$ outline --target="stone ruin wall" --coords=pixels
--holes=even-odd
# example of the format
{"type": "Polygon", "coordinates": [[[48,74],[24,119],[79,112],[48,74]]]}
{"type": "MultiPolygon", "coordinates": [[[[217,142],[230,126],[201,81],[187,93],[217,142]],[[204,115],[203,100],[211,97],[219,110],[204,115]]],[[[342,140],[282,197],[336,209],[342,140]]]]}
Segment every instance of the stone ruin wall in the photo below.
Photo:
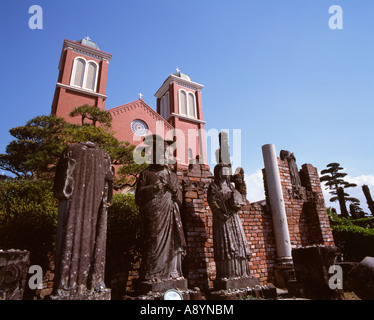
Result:
{"type": "MultiPolygon", "coordinates": [[[[213,248],[213,221],[212,214],[207,201],[207,189],[213,178],[209,166],[196,164],[190,165],[189,169],[178,170],[177,174],[183,189],[184,200],[181,212],[187,244],[187,254],[183,262],[183,268],[184,276],[189,280],[189,288],[198,287],[205,291],[213,287],[213,281],[215,277],[215,266],[213,248]]],[[[292,248],[316,244],[335,245],[316,168],[309,164],[304,164],[300,171],[302,187],[295,188],[292,184],[287,160],[282,161],[278,157],[278,163],[292,248]]],[[[252,256],[250,262],[252,276],[258,277],[261,285],[268,283],[274,283],[274,274],[276,251],[271,214],[267,200],[251,203],[247,202],[239,212],[252,256]]],[[[113,298],[118,298],[122,295],[133,290],[133,280],[138,278],[139,263],[134,265],[129,263],[121,256],[115,269],[112,268],[113,273],[108,275],[107,286],[112,289],[113,298]]],[[[52,260],[49,268],[45,273],[43,288],[36,290],[34,298],[42,299],[51,294],[53,283],[54,266],[52,260]]]]}
{"type": "MultiPolygon", "coordinates": [[[[204,290],[212,287],[215,276],[215,267],[213,251],[213,238],[212,215],[207,200],[207,191],[209,184],[212,180],[212,175],[208,167],[203,165],[192,165],[189,170],[178,172],[179,177],[184,187],[184,201],[182,213],[188,249],[188,253],[184,261],[184,275],[188,280],[191,287],[197,286],[204,290]]],[[[292,248],[317,244],[334,245],[334,241],[316,168],[309,164],[304,164],[299,172],[302,186],[297,188],[292,185],[287,159],[283,161],[278,158],[278,165],[280,174],[290,236],[292,248]]],[[[274,283],[274,272],[276,252],[271,213],[266,200],[244,205],[239,213],[252,255],[250,262],[252,276],[258,277],[261,285],[268,283],[274,283]]]]}

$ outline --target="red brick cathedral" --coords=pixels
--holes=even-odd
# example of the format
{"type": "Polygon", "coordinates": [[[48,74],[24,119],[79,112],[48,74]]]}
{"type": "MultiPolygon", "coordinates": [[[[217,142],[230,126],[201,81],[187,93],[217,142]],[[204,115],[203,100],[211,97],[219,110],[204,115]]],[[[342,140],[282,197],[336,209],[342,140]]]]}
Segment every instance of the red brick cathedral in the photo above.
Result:
{"type": "MultiPolygon", "coordinates": [[[[206,146],[202,105],[201,92],[203,85],[193,82],[187,74],[182,73],[177,69],[176,73],[170,74],[155,94],[157,112],[142,100],[140,93],[140,99],[106,110],[111,113],[113,119],[112,125],[116,138],[121,141],[127,141],[134,145],[139,145],[148,134],[158,134],[168,139],[174,139],[176,147],[175,155],[178,165],[184,167],[195,160],[198,155],[201,162],[206,163],[206,146]]],[[[112,55],[100,50],[95,42],[87,37],[78,41],[64,40],[59,66],[59,74],[52,106],[52,114],[62,117],[70,123],[80,123],[80,119],[70,117],[69,113],[75,108],[86,104],[95,106],[101,110],[105,110],[106,90],[109,63],[112,55]]]]}

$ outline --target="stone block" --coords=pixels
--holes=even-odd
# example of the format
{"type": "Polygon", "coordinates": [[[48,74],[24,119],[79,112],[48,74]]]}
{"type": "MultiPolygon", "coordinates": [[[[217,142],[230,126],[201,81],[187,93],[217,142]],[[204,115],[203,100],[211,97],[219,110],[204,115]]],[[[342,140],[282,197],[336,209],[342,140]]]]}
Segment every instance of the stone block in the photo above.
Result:
{"type": "Polygon", "coordinates": [[[30,262],[30,251],[14,250],[13,249],[5,251],[0,250],[0,300],[22,300],[25,287],[26,283],[26,279],[30,262]]]}
{"type": "Polygon", "coordinates": [[[244,277],[229,279],[223,279],[215,280],[214,283],[214,289],[217,290],[228,290],[245,288],[250,287],[254,287],[255,285],[259,285],[259,279],[256,277],[251,276],[249,277],[244,277]]]}
{"type": "Polygon", "coordinates": [[[327,285],[330,277],[329,273],[328,273],[330,266],[334,265],[338,252],[338,248],[334,246],[314,245],[315,246],[310,246],[298,248],[292,250],[292,256],[298,285],[301,293],[304,298],[326,300],[335,300],[342,299],[343,295],[342,291],[337,289],[333,290],[327,285]]]}
{"type": "Polygon", "coordinates": [[[181,279],[174,279],[163,281],[158,282],[148,281],[136,281],[135,284],[135,289],[138,294],[146,294],[149,292],[164,292],[170,289],[177,289],[181,291],[189,290],[188,289],[188,283],[187,279],[183,278],[181,279]]]}
{"type": "Polygon", "coordinates": [[[352,271],[348,273],[348,282],[349,286],[360,299],[365,300],[374,300],[374,257],[367,257],[361,261],[352,271]]]}
{"type": "Polygon", "coordinates": [[[86,291],[79,293],[75,293],[71,291],[66,291],[65,293],[61,290],[60,289],[59,295],[54,295],[49,297],[49,300],[111,300],[111,290],[109,289],[105,289],[105,290],[101,292],[91,291],[86,291]]]}

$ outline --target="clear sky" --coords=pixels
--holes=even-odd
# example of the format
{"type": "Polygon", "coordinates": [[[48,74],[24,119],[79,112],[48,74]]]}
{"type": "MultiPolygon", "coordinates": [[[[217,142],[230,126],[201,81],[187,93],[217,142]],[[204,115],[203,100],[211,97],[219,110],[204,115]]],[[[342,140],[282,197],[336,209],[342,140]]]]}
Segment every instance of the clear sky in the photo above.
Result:
{"type": "MultiPolygon", "coordinates": [[[[352,182],[369,184],[374,195],[374,145],[373,132],[374,110],[374,2],[366,0],[274,0],[240,1],[202,0],[180,1],[123,0],[35,1],[3,1],[0,23],[1,45],[1,83],[0,153],[12,138],[8,132],[10,128],[22,125],[37,115],[49,114],[58,74],[58,64],[64,39],[75,40],[88,36],[104,51],[114,54],[109,66],[106,107],[110,108],[138,99],[138,93],[142,92],[144,101],[154,108],[156,99],[154,94],[169,74],[175,72],[176,66],[193,80],[205,86],[202,92],[204,117],[207,129],[241,129],[241,163],[247,175],[248,199],[254,201],[262,199],[262,191],[260,171],[263,167],[261,145],[274,143],[278,153],[282,148],[294,152],[299,166],[309,162],[321,170],[330,162],[339,162],[344,168],[352,182]],[[37,4],[43,9],[43,30],[29,29],[29,6],[37,4]],[[338,4],[343,10],[343,29],[329,29],[329,7],[338,4]]],[[[361,189],[357,188],[351,194],[361,198],[364,210],[368,211],[361,189]]]]}

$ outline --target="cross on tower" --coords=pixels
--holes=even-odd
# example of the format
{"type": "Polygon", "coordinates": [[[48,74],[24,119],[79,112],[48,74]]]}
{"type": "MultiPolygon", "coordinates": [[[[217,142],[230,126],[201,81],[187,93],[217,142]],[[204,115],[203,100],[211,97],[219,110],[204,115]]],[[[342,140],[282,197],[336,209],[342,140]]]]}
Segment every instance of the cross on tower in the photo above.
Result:
{"type": "Polygon", "coordinates": [[[139,95],[139,99],[142,99],[143,94],[141,93],[137,94],[139,95]]]}

